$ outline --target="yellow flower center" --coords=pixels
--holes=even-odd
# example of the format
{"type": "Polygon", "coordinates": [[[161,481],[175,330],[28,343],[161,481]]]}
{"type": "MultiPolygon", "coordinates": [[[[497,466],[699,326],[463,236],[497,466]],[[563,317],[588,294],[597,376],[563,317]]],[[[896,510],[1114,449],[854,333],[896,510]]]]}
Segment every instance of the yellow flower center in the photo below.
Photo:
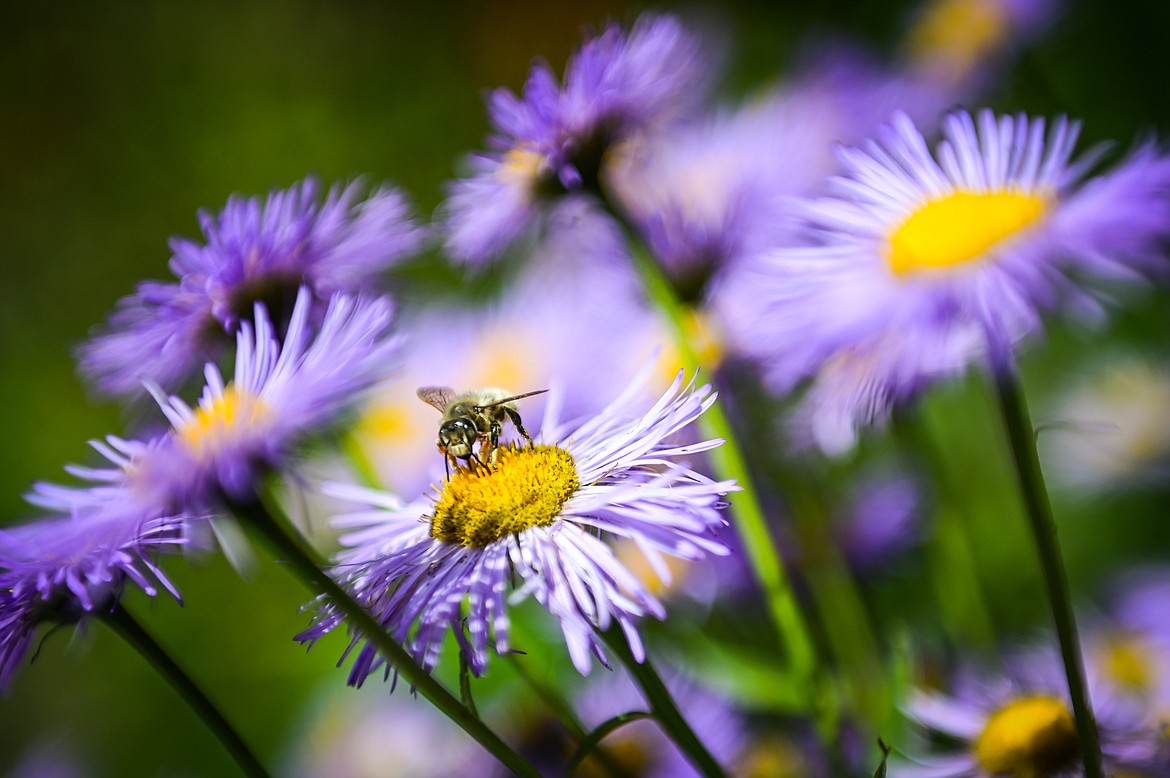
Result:
{"type": "MultiPolygon", "coordinates": [[[[705,370],[713,370],[718,367],[724,356],[724,351],[721,334],[711,316],[699,308],[687,305],[682,323],[683,334],[699,363],[705,370]]],[[[682,353],[669,333],[662,333],[661,336],[667,344],[660,350],[656,363],[657,373],[661,376],[664,386],[673,381],[680,369],[689,367],[682,353]]]]}
{"type": "Polygon", "coordinates": [[[502,182],[508,185],[526,187],[530,186],[536,182],[544,156],[533,150],[521,148],[515,148],[508,151],[497,169],[496,174],[502,182]]]}
{"type": "Polygon", "coordinates": [[[893,232],[889,239],[887,258],[891,270],[898,276],[925,270],[949,268],[981,258],[989,248],[1034,223],[1046,213],[1047,201],[1042,195],[1019,192],[971,192],[959,191],[928,202],[910,215],[893,232]]]}
{"type": "Polygon", "coordinates": [[[1030,697],[1012,701],[992,715],[976,742],[976,754],[979,764],[988,773],[1016,778],[1047,778],[1074,760],[1079,750],[1075,720],[1064,703],[1057,699],[1046,697],[1030,697]]]}
{"type": "Polygon", "coordinates": [[[986,0],[938,0],[931,5],[908,35],[907,43],[912,55],[937,67],[941,64],[945,69],[944,75],[956,79],[964,77],[978,61],[1001,43],[1006,36],[1009,19],[1003,4],[986,0]]]}
{"type": "Polygon", "coordinates": [[[1133,636],[1117,636],[1109,640],[1106,646],[1102,663],[1106,676],[1117,684],[1133,692],[1145,692],[1150,690],[1154,681],[1152,666],[1153,657],[1139,639],[1133,636]]]}
{"type": "Polygon", "coordinates": [[[234,384],[228,386],[222,395],[214,398],[210,404],[201,403],[195,410],[194,417],[182,427],[176,430],[178,436],[188,447],[199,454],[218,445],[222,439],[235,431],[252,426],[263,419],[268,412],[266,407],[258,397],[238,388],[234,384]]]}
{"type": "Polygon", "coordinates": [[[499,448],[497,464],[494,468],[457,469],[443,487],[435,507],[431,525],[431,537],[444,542],[479,549],[531,527],[549,526],[557,520],[564,505],[580,486],[573,458],[567,451],[555,446],[539,445],[525,448],[506,446],[499,448]]]}

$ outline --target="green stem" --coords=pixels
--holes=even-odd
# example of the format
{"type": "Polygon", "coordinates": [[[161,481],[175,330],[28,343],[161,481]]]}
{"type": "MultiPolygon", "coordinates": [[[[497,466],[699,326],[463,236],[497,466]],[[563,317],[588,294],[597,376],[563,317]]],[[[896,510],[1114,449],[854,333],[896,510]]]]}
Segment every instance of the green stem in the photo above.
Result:
{"type": "MultiPolygon", "coordinates": [[[[720,480],[734,480],[742,489],[733,496],[735,519],[733,523],[741,539],[753,573],[762,590],[770,617],[779,637],[807,708],[823,722],[834,718],[822,709],[824,702],[816,695],[818,662],[812,634],[801,610],[779,555],[762,509],[756,497],[756,490],[735,432],[722,404],[716,402],[697,421],[704,436],[720,437],[726,442],[707,453],[716,477],[720,480]]],[[[704,369],[690,342],[686,327],[687,314],[684,305],[657,263],[646,250],[635,229],[621,209],[604,197],[609,211],[625,231],[626,243],[648,297],[664,317],[684,365],[690,372],[704,369]]]]}
{"type": "Polygon", "coordinates": [[[203,721],[230,754],[245,775],[255,778],[268,778],[269,774],[238,733],[221,712],[184,670],[180,667],[146,629],[120,605],[103,615],[102,620],[156,669],[203,721]]]}
{"type": "Polygon", "coordinates": [[[1104,774],[1096,721],[1090,704],[1079,642],[1066,574],[1059,543],[1056,525],[1047,493],[1035,443],[1035,435],[1022,389],[1014,369],[1004,368],[995,372],[996,393],[1012,453],[1019,485],[1036,546],[1054,619],[1078,733],[1086,778],[1103,778],[1104,774]]]}
{"type": "Polygon", "coordinates": [[[351,626],[378,649],[399,675],[443,713],[507,767],[522,778],[539,778],[539,773],[519,754],[512,749],[443,686],[419,665],[408,652],[384,630],[380,624],[335,581],[323,571],[322,566],[297,538],[289,534],[258,497],[248,500],[229,500],[229,508],[264,535],[278,556],[287,563],[293,574],[310,588],[326,596],[330,603],[344,613],[351,626]]]}
{"type": "Polygon", "coordinates": [[[707,778],[727,778],[725,771],[704,746],[680,712],[673,698],[647,657],[640,662],[636,660],[626,637],[620,626],[614,626],[607,630],[598,632],[606,644],[623,663],[640,687],[657,721],[693,764],[707,778]]]}
{"type": "MultiPolygon", "coordinates": [[[[577,753],[582,761],[589,753],[581,753],[585,743],[590,734],[567,701],[563,699],[556,689],[533,675],[516,654],[508,654],[507,658],[513,669],[564,727],[570,736],[579,746],[577,753]]],[[[614,778],[630,778],[627,772],[613,759],[612,755],[598,745],[594,751],[595,757],[614,778]]],[[[571,774],[576,767],[571,760],[565,774],[571,774]]]]}
{"type": "Polygon", "coordinates": [[[565,771],[565,776],[572,776],[584,760],[593,752],[601,754],[600,743],[608,735],[627,724],[653,717],[652,713],[641,711],[635,711],[617,715],[604,722],[581,739],[579,747],[569,761],[565,771]]]}

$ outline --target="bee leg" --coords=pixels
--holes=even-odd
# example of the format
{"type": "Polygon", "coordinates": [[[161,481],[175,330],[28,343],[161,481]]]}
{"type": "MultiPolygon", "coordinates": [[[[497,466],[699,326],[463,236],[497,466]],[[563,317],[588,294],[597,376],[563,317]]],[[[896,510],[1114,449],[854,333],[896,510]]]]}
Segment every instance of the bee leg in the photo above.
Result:
{"type": "Polygon", "coordinates": [[[524,427],[519,413],[511,408],[504,407],[504,411],[517,430],[528,443],[530,447],[534,446],[534,440],[524,427]]]}
{"type": "Polygon", "coordinates": [[[483,463],[480,457],[473,452],[471,452],[468,457],[469,461],[473,461],[478,468],[490,469],[483,463]]]}
{"type": "Polygon", "coordinates": [[[501,430],[501,424],[494,420],[491,425],[489,434],[486,443],[490,444],[490,449],[488,455],[489,461],[494,468],[498,459],[498,447],[501,430]]]}

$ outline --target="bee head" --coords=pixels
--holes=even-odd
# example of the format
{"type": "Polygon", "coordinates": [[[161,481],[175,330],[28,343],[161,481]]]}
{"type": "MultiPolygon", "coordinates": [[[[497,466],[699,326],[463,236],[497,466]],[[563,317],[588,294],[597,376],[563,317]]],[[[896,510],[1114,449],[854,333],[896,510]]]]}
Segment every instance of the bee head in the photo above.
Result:
{"type": "Polygon", "coordinates": [[[469,419],[462,417],[457,417],[444,422],[440,427],[438,437],[438,446],[443,452],[462,459],[471,455],[473,445],[478,437],[478,431],[474,423],[469,419]]]}

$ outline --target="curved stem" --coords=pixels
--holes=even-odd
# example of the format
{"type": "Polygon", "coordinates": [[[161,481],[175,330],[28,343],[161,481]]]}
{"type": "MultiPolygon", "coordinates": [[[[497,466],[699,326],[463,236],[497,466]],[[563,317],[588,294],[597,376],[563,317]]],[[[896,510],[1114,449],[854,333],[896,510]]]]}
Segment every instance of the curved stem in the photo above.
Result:
{"type": "Polygon", "coordinates": [[[296,577],[316,592],[325,595],[332,604],[344,613],[349,623],[379,650],[397,673],[445,715],[477,741],[504,765],[522,778],[540,778],[539,773],[519,754],[511,748],[442,685],[419,665],[408,652],[391,637],[374,618],[322,569],[321,565],[296,537],[290,535],[258,497],[248,500],[228,500],[230,509],[262,533],[275,551],[296,577]]]}
{"type": "Polygon", "coordinates": [[[1047,493],[1035,443],[1035,435],[1024,396],[1015,371],[1009,368],[995,370],[996,394],[1010,445],[1019,485],[1037,550],[1054,619],[1078,733],[1086,778],[1104,778],[1097,726],[1088,695],[1084,669],[1066,573],[1059,544],[1056,525],[1047,493]]]}
{"type": "Polygon", "coordinates": [[[601,753],[599,748],[601,740],[626,724],[649,718],[653,718],[653,714],[643,711],[632,711],[614,716],[601,724],[588,734],[581,738],[579,746],[571,758],[565,770],[565,776],[572,776],[584,760],[593,752],[601,753]]]}
{"type": "MultiPolygon", "coordinates": [[[[767,609],[800,689],[800,695],[823,724],[835,717],[823,709],[829,698],[822,699],[816,694],[818,661],[812,633],[797,601],[756,494],[756,490],[742,450],[722,403],[716,402],[699,418],[698,423],[704,435],[721,438],[726,442],[707,453],[718,480],[734,479],[743,490],[733,496],[735,519],[733,523],[741,539],[753,573],[763,592],[767,609]]],[[[629,251],[648,297],[665,319],[685,367],[692,371],[704,369],[687,333],[687,311],[657,262],[648,253],[635,228],[618,206],[603,196],[608,211],[623,229],[629,251]]]]}
{"type": "Polygon", "coordinates": [[[700,772],[707,778],[727,778],[725,771],[705,747],[679,711],[673,698],[648,658],[640,662],[636,660],[626,637],[619,625],[598,633],[611,650],[617,655],[641,688],[655,718],[670,737],[700,772]]]}
{"type": "Polygon", "coordinates": [[[268,778],[268,772],[222,713],[191,678],[141,624],[130,615],[122,606],[118,605],[111,611],[102,615],[102,620],[156,669],[203,721],[230,754],[245,775],[255,778],[268,778]]]}

